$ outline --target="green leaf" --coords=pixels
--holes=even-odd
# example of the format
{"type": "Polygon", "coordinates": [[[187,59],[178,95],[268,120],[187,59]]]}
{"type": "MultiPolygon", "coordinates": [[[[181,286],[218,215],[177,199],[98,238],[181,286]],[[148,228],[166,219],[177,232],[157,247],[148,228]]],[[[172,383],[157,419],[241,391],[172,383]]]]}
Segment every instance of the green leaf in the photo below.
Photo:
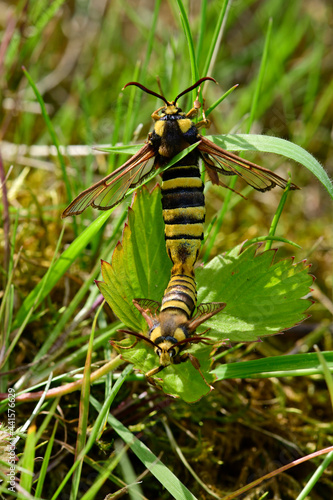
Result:
{"type": "Polygon", "coordinates": [[[275,250],[259,252],[258,246],[250,246],[240,253],[241,245],[223,256],[218,256],[203,268],[198,268],[196,274],[198,289],[198,303],[222,301],[227,304],[224,310],[206,322],[205,325],[213,329],[207,335],[217,341],[244,342],[259,341],[262,336],[273,335],[291,327],[305,319],[306,315],[305,310],[310,306],[309,301],[302,299],[309,293],[313,278],[308,272],[310,266],[303,261],[295,265],[292,258],[274,262],[275,250]]]}
{"type": "MultiPolygon", "coordinates": [[[[333,199],[333,185],[325,170],[315,158],[303,148],[286,140],[280,138],[269,136],[250,134],[229,134],[221,136],[207,136],[207,138],[219,146],[230,151],[257,151],[273,153],[281,155],[293,160],[301,164],[310,170],[319,180],[327,190],[333,199]]],[[[297,175],[294,179],[297,185],[297,175]]]]}
{"type": "Polygon", "coordinates": [[[102,260],[102,270],[103,282],[98,282],[99,289],[114,312],[125,325],[136,331],[143,331],[147,329],[147,324],[142,316],[132,303],[133,299],[146,298],[160,302],[170,277],[171,263],[167,255],[163,230],[164,224],[162,216],[161,196],[160,189],[155,188],[150,194],[147,188],[143,187],[134,196],[132,205],[129,210],[128,221],[124,229],[122,241],[118,243],[113,254],[111,265],[102,260]]]}

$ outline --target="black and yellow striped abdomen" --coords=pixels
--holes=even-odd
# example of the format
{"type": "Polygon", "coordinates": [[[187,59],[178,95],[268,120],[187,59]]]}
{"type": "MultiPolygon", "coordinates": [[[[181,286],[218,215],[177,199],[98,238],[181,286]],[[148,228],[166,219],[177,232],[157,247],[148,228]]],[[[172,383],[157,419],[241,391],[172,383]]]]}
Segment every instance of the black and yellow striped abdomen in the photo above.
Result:
{"type": "Polygon", "coordinates": [[[205,219],[205,203],[203,191],[204,187],[201,179],[199,167],[195,165],[176,165],[163,173],[162,192],[162,200],[163,216],[165,224],[165,235],[167,252],[173,264],[171,279],[163,297],[161,311],[170,307],[179,309],[185,312],[190,318],[196,305],[196,286],[194,278],[194,265],[198,257],[203,236],[203,226],[205,219]]]}
{"type": "Polygon", "coordinates": [[[165,291],[162,301],[161,312],[169,308],[174,308],[179,309],[185,312],[188,318],[190,318],[195,308],[197,299],[196,285],[194,277],[186,275],[177,274],[172,276],[170,280],[167,288],[165,291]]]}

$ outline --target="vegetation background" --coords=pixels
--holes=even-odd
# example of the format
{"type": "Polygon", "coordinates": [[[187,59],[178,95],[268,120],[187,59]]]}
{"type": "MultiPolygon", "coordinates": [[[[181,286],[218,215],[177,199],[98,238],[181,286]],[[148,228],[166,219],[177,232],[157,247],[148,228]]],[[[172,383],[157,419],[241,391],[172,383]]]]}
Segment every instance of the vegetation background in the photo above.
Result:
{"type": "MultiPolygon", "coordinates": [[[[121,234],[129,201],[122,204],[108,221],[89,227],[99,214],[90,209],[73,221],[61,221],[60,214],[73,197],[123,161],[125,156],[97,155],[85,146],[144,140],[151,126],[150,114],[161,104],[133,89],[120,92],[127,81],[136,80],[157,91],[156,75],[160,79],[165,96],[170,99],[192,83],[188,47],[179,10],[180,1],[79,0],[65,1],[28,0],[15,3],[0,2],[1,43],[0,48],[0,167],[3,192],[0,246],[3,284],[1,312],[1,392],[6,394],[9,386],[28,391],[25,400],[17,398],[16,427],[28,422],[29,434],[17,442],[18,465],[35,474],[22,473],[18,491],[30,491],[32,498],[103,498],[110,493],[138,498],[190,498],[187,487],[196,498],[294,498],[331,499],[333,492],[332,470],[326,469],[308,497],[304,487],[323,460],[319,457],[252,488],[247,494],[226,494],[297,458],[332,445],[332,403],[323,375],[304,371],[280,378],[238,378],[220,381],[210,395],[193,405],[169,398],[135,374],[113,386],[110,374],[96,378],[89,401],[78,392],[61,391],[61,384],[79,383],[87,352],[92,356],[93,370],[115,355],[107,342],[119,326],[110,311],[101,311],[96,322],[94,349],[88,349],[92,325],[100,299],[92,279],[98,279],[101,257],[109,261],[121,234]],[[183,484],[178,497],[171,488],[148,472],[140,485],[126,490],[152,463],[134,450],[142,442],[163,461],[162,477],[172,471],[183,484]],[[28,420],[35,407],[31,389],[42,391],[52,369],[53,397],[39,404],[38,417],[28,420]],[[98,420],[104,400],[110,399],[113,421],[98,420]],[[44,114],[21,66],[25,67],[45,104],[44,114]],[[118,421],[137,437],[128,449],[129,434],[117,432],[118,421]],[[90,449],[80,457],[86,434],[92,438],[90,449]],[[59,491],[55,493],[73,464],[75,454],[77,465],[59,491]],[[80,146],[59,154],[53,145],[80,146]],[[55,265],[60,254],[67,250],[67,264],[55,265]]],[[[222,38],[216,42],[210,73],[221,85],[206,84],[204,94],[207,107],[235,84],[240,85],[211,115],[211,133],[246,133],[270,19],[272,24],[267,61],[251,132],[285,138],[309,150],[332,176],[333,58],[332,5],[329,0],[296,0],[282,4],[280,0],[235,0],[231,2],[184,2],[195,46],[200,77],[204,75],[218,17],[226,4],[222,38]]],[[[277,156],[252,154],[245,156],[285,176],[289,170],[301,191],[290,193],[279,224],[279,234],[299,244],[301,249],[277,243],[280,258],[295,256],[295,262],[309,258],[315,278],[311,318],[283,335],[229,350],[225,360],[229,363],[285,354],[308,353],[317,343],[322,351],[332,351],[331,315],[332,223],[331,199],[312,173],[277,156]]],[[[282,193],[275,190],[265,194],[248,191],[248,201],[233,196],[209,257],[216,255],[248,239],[267,234],[282,193]]],[[[207,224],[222,210],[227,190],[207,188],[207,224]]],[[[7,495],[3,483],[0,494],[7,495]]]]}

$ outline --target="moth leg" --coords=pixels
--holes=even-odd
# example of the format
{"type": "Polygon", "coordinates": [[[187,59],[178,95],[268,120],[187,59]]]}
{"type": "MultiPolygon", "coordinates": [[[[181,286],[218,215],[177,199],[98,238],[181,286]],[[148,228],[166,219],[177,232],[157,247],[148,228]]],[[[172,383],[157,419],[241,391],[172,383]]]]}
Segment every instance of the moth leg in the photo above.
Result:
{"type": "Polygon", "coordinates": [[[126,350],[129,349],[133,349],[131,348],[135,347],[139,340],[137,337],[132,345],[127,347],[123,346],[119,346],[119,348],[126,350]]]}
{"type": "MultiPolygon", "coordinates": [[[[189,118],[193,117],[197,115],[199,110],[201,107],[201,103],[199,99],[199,95],[201,90],[201,86],[200,84],[198,91],[196,99],[194,102],[193,108],[186,114],[186,117],[189,118]]],[[[202,112],[203,120],[202,120],[195,124],[197,129],[204,128],[209,128],[211,123],[207,118],[206,118],[204,109],[205,103],[205,99],[203,99],[203,107],[202,112]]]]}
{"type": "Polygon", "coordinates": [[[163,109],[166,107],[164,106],[163,106],[159,108],[152,113],[151,118],[155,121],[161,120],[159,119],[161,118],[160,115],[158,113],[163,109]]]}
{"type": "Polygon", "coordinates": [[[154,368],[145,374],[145,375],[149,380],[149,378],[163,370],[166,367],[162,365],[159,366],[155,368],[154,368]]]}
{"type": "Polygon", "coordinates": [[[151,385],[160,390],[163,390],[162,386],[156,382],[156,380],[150,377],[146,377],[147,382],[151,385]]]}
{"type": "Polygon", "coordinates": [[[211,121],[205,117],[204,112],[203,113],[204,119],[195,124],[195,125],[197,129],[204,128],[209,128],[211,124],[211,121]]]}
{"type": "Polygon", "coordinates": [[[191,110],[186,113],[186,118],[191,118],[195,117],[198,113],[198,106],[197,108],[195,104],[194,106],[191,110]]]}
{"type": "MultiPolygon", "coordinates": [[[[193,105],[193,107],[186,115],[187,118],[189,118],[193,117],[197,115],[199,110],[201,107],[201,103],[199,99],[199,97],[201,90],[201,84],[198,89],[197,95],[193,105]]],[[[204,110],[203,108],[203,116],[205,120],[204,110]]],[[[203,103],[204,105],[205,101],[203,98],[203,103]]]]}
{"type": "MultiPolygon", "coordinates": [[[[203,112],[203,117],[204,119],[195,124],[195,125],[197,129],[204,128],[209,128],[211,124],[210,120],[205,117],[204,110],[203,112]]],[[[198,108],[194,106],[186,115],[187,118],[192,118],[196,116],[198,112],[198,108]]]]}
{"type": "Polygon", "coordinates": [[[162,386],[159,384],[158,384],[157,380],[152,378],[152,376],[158,373],[165,368],[165,367],[161,365],[151,370],[145,374],[146,379],[148,382],[150,384],[160,390],[162,390],[162,386]]]}
{"type": "Polygon", "coordinates": [[[200,363],[198,359],[196,357],[189,353],[186,353],[181,356],[181,361],[185,361],[188,359],[189,359],[192,365],[199,373],[205,383],[209,388],[211,390],[213,390],[215,388],[212,386],[207,382],[200,369],[200,363]]]}

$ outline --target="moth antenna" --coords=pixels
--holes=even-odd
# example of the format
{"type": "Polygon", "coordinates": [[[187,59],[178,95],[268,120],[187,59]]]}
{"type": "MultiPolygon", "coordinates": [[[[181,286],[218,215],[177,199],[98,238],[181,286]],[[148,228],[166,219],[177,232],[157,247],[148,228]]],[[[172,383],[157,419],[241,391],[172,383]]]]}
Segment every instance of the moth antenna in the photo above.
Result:
{"type": "MultiPolygon", "coordinates": [[[[178,343],[173,344],[170,348],[171,349],[177,346],[188,343],[198,343],[202,342],[205,344],[207,344],[206,340],[207,341],[211,341],[212,339],[207,337],[195,336],[191,337],[189,337],[177,342],[178,343]]],[[[206,331],[208,331],[207,329],[206,331]]]]}
{"type": "Polygon", "coordinates": [[[137,339],[142,340],[143,340],[149,343],[153,346],[156,347],[156,344],[148,337],[137,332],[133,332],[129,330],[123,329],[116,330],[121,333],[125,333],[129,335],[135,336],[137,339]]]}
{"type": "Polygon", "coordinates": [[[210,77],[204,77],[200,79],[194,84],[182,92],[177,96],[173,102],[173,104],[176,104],[179,98],[192,90],[198,87],[203,82],[208,80],[213,81],[217,84],[216,80],[214,78],[210,77]]]}
{"type": "Polygon", "coordinates": [[[141,84],[137,82],[130,82],[126,84],[122,89],[123,90],[127,87],[133,85],[131,86],[136,86],[145,92],[154,96],[162,100],[167,104],[165,105],[169,105],[169,103],[163,95],[158,94],[155,92],[150,90],[141,84]]]}

